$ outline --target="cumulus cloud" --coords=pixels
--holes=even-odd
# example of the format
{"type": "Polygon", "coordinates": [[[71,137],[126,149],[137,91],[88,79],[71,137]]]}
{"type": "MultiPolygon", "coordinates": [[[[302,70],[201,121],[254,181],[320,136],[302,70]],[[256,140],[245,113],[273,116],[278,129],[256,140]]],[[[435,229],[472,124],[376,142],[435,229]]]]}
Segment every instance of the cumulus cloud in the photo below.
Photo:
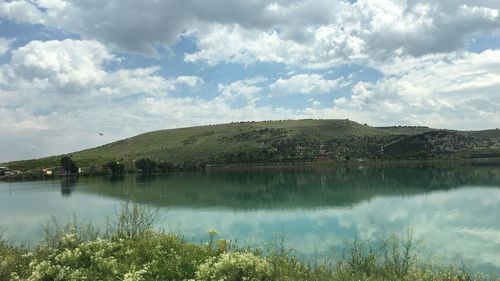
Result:
{"type": "Polygon", "coordinates": [[[327,93],[339,88],[344,81],[343,77],[336,79],[332,80],[324,79],[323,75],[317,74],[298,74],[286,79],[280,78],[270,85],[270,96],[280,96],[294,94],[318,94],[327,93]]]}
{"type": "MultiPolygon", "coordinates": [[[[453,52],[464,48],[471,36],[488,34],[500,30],[500,8],[498,4],[484,1],[442,1],[360,0],[352,4],[344,2],[322,7],[327,10],[333,8],[323,22],[311,20],[299,26],[294,25],[295,19],[290,17],[290,25],[277,21],[273,29],[246,29],[237,23],[199,27],[196,33],[199,50],[186,56],[186,62],[202,61],[212,65],[221,62],[246,63],[268,61],[295,66],[302,66],[314,68],[325,68],[345,63],[360,63],[369,64],[390,61],[395,57],[419,57],[429,54],[453,52]],[[300,34],[299,38],[288,33],[300,34]]],[[[278,14],[285,14],[292,9],[297,9],[297,5],[282,6],[277,4],[273,10],[278,14]]],[[[307,5],[301,5],[301,13],[307,13],[312,8],[307,5]]]]}
{"type": "Polygon", "coordinates": [[[195,76],[180,76],[175,79],[175,83],[179,85],[183,85],[194,88],[194,87],[198,87],[204,84],[204,80],[202,78],[195,76]]]}
{"type": "Polygon", "coordinates": [[[267,11],[267,1],[236,1],[229,3],[225,1],[213,1],[209,3],[205,1],[182,1],[138,2],[129,0],[121,1],[115,0],[103,2],[88,2],[61,0],[52,1],[38,0],[31,1],[16,0],[0,3],[0,15],[13,20],[45,25],[58,28],[79,34],[85,38],[95,39],[117,47],[122,50],[152,55],[156,54],[158,45],[168,46],[173,43],[183,34],[199,25],[203,25],[209,22],[220,22],[224,24],[237,23],[246,28],[260,27],[265,29],[272,26],[273,14],[267,11]]]}
{"type": "Polygon", "coordinates": [[[46,24],[46,20],[47,16],[43,12],[39,10],[33,2],[25,1],[2,1],[0,4],[0,15],[6,18],[19,21],[24,22],[35,24],[46,24]]]}
{"type": "Polygon", "coordinates": [[[148,130],[162,124],[157,120],[153,122],[154,117],[149,117],[138,105],[143,100],[150,98],[167,99],[169,93],[180,88],[198,87],[204,81],[200,78],[193,76],[183,76],[168,78],[158,75],[159,67],[154,67],[111,70],[107,66],[118,60],[103,44],[96,41],[76,40],[33,41],[12,51],[11,60],[0,68],[0,129],[3,133],[1,156],[6,158],[0,160],[15,159],[26,155],[41,156],[54,151],[54,143],[58,143],[59,152],[73,150],[102,142],[97,136],[96,132],[101,131],[109,132],[109,140],[148,130]],[[37,137],[26,138],[21,142],[30,143],[22,147],[34,147],[22,152],[8,148],[10,143],[19,143],[19,138],[36,132],[37,137]],[[134,127],[124,125],[134,123],[134,127]]]}
{"type": "Polygon", "coordinates": [[[259,77],[255,77],[249,79],[234,81],[228,85],[218,84],[218,90],[221,94],[213,101],[217,102],[230,103],[235,102],[240,97],[243,101],[254,105],[256,101],[260,99],[260,94],[262,91],[262,86],[258,85],[266,81],[266,79],[259,77]]]}
{"type": "Polygon", "coordinates": [[[0,38],[0,56],[4,55],[10,48],[11,43],[15,40],[13,39],[9,39],[1,37],[0,38]]]}
{"type": "Polygon", "coordinates": [[[237,25],[230,26],[217,24],[204,27],[201,31],[197,31],[197,42],[199,51],[185,55],[185,62],[203,62],[213,66],[219,63],[231,63],[250,64],[258,62],[273,62],[290,65],[302,65],[308,67],[316,67],[318,68],[330,66],[334,63],[340,63],[340,58],[334,58],[334,54],[320,54],[317,49],[311,48],[291,40],[283,40],[278,31],[261,32],[253,30],[246,30],[237,25]]]}
{"type": "Polygon", "coordinates": [[[340,98],[335,100],[335,109],[340,111],[347,112],[364,120],[384,124],[400,122],[407,124],[454,128],[492,128],[500,124],[500,117],[498,109],[500,105],[500,54],[500,50],[488,50],[479,54],[473,53],[465,53],[443,56],[433,56],[420,59],[401,62],[389,67],[384,68],[388,76],[376,82],[360,82],[353,86],[351,98],[340,98]]]}
{"type": "Polygon", "coordinates": [[[13,51],[10,63],[0,66],[0,85],[2,89],[14,96],[26,94],[26,97],[35,98],[39,95],[46,95],[48,99],[51,94],[66,95],[83,95],[96,97],[103,94],[121,96],[125,96],[139,93],[154,95],[160,95],[176,89],[177,86],[196,87],[203,83],[203,79],[196,76],[181,76],[170,79],[157,74],[160,68],[156,66],[129,69],[121,68],[115,71],[109,71],[106,67],[120,60],[109,51],[107,47],[96,41],[66,39],[68,40],[33,41],[13,51]]]}
{"type": "MultiPolygon", "coordinates": [[[[52,87],[58,91],[70,94],[88,90],[88,88],[98,83],[104,78],[105,72],[102,68],[104,62],[114,58],[103,45],[95,41],[81,41],[69,40],[59,41],[55,40],[46,42],[38,41],[31,41],[26,45],[13,51],[11,60],[9,64],[1,68],[3,79],[14,81],[26,84],[30,87],[52,87]]],[[[17,87],[17,83],[8,83],[7,87],[17,87]]]]}
{"type": "Polygon", "coordinates": [[[123,50],[151,55],[157,54],[156,45],[161,44],[169,44],[175,41],[177,37],[189,23],[192,17],[185,15],[186,8],[182,1],[141,2],[131,1],[94,1],[90,2],[57,0],[53,1],[39,0],[31,1],[16,0],[0,3],[0,14],[9,19],[18,21],[44,25],[61,29],[78,34],[87,39],[95,39],[123,50]]]}
{"type": "Polygon", "coordinates": [[[411,56],[416,57],[436,53],[451,52],[461,49],[473,35],[489,34],[500,30],[500,6],[497,1],[479,0],[445,0],[441,1],[419,0],[359,0],[352,3],[340,0],[331,1],[323,0],[287,0],[270,3],[266,1],[210,1],[180,1],[138,2],[127,0],[96,1],[88,2],[63,0],[51,1],[40,0],[28,1],[15,0],[0,3],[0,16],[19,21],[45,25],[76,33],[84,38],[95,39],[123,50],[151,55],[157,54],[159,46],[170,46],[182,36],[194,36],[198,45],[198,50],[185,56],[188,62],[201,61],[210,64],[226,62],[251,63],[261,61],[266,61],[310,67],[329,67],[341,63],[371,60],[384,61],[396,56],[411,56]]]}

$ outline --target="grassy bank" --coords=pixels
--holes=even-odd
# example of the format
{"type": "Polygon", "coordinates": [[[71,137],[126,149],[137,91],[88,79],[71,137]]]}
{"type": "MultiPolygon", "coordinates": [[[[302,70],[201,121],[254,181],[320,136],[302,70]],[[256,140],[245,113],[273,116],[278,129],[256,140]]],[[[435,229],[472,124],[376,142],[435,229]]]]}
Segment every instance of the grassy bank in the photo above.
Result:
{"type": "Polygon", "coordinates": [[[419,245],[409,236],[403,239],[393,236],[377,241],[356,240],[351,243],[346,243],[343,251],[337,253],[338,261],[334,263],[307,264],[297,259],[279,244],[266,249],[240,249],[220,237],[215,229],[208,230],[206,242],[199,244],[188,243],[180,237],[152,229],[157,214],[135,206],[125,205],[115,223],[110,223],[103,229],[98,229],[90,225],[79,225],[73,222],[61,227],[54,223],[47,225],[45,239],[30,249],[20,246],[14,246],[0,239],[0,280],[227,280],[367,280],[499,280],[479,274],[473,274],[462,268],[439,266],[420,259],[418,253],[419,245]]]}

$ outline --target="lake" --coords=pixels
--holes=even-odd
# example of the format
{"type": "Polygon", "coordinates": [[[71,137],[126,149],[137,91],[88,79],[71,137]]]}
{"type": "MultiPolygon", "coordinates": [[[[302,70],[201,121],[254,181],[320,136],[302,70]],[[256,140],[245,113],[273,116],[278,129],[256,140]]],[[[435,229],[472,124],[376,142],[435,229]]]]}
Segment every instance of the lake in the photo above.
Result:
{"type": "Polygon", "coordinates": [[[131,176],[115,179],[108,177],[87,177],[71,183],[64,181],[0,182],[0,223],[5,237],[15,242],[32,244],[39,240],[43,232],[41,226],[55,216],[59,222],[66,222],[74,213],[80,222],[106,223],[107,217],[113,218],[123,202],[129,201],[160,208],[162,217],[159,227],[184,236],[189,241],[207,241],[206,231],[212,227],[217,229],[221,237],[235,241],[240,245],[267,245],[284,237],[286,246],[301,258],[314,260],[328,257],[347,240],[357,237],[375,238],[394,233],[403,235],[410,230],[415,238],[423,240],[425,253],[445,262],[459,265],[462,261],[474,270],[500,273],[500,166],[433,165],[420,167],[314,167],[262,168],[231,170],[213,170],[205,173],[153,176],[147,177],[131,176]]]}

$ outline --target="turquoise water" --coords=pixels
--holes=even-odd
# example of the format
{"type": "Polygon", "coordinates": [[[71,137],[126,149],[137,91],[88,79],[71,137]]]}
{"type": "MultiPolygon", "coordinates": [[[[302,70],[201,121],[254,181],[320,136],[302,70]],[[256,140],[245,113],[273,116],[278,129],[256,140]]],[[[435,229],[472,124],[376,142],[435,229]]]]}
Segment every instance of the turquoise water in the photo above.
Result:
{"type": "Polygon", "coordinates": [[[163,216],[157,227],[182,235],[190,241],[207,241],[207,228],[215,227],[223,238],[234,240],[241,245],[267,245],[284,237],[286,246],[299,256],[306,259],[319,259],[331,256],[347,240],[357,237],[378,238],[390,233],[405,234],[409,229],[415,237],[424,241],[424,253],[446,263],[458,264],[465,263],[475,270],[500,273],[500,166],[434,166],[417,168],[390,167],[382,168],[284,168],[211,171],[206,173],[144,177],[129,176],[118,179],[106,177],[82,178],[72,183],[58,180],[8,183],[0,181],[0,223],[5,237],[19,243],[35,243],[43,233],[41,225],[49,221],[53,215],[63,223],[73,214],[82,222],[105,223],[107,218],[113,218],[123,202],[129,200],[148,206],[159,207],[163,216]]]}

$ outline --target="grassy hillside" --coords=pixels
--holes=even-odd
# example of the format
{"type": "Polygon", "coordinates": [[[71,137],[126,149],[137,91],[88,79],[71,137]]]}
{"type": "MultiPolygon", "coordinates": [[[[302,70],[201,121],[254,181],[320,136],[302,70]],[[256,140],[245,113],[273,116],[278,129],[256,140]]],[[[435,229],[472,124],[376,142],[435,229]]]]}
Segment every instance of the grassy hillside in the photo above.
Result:
{"type": "Polygon", "coordinates": [[[478,137],[495,138],[500,138],[500,129],[496,128],[498,129],[487,130],[477,131],[465,132],[468,133],[472,136],[478,137]]]}
{"type": "MultiPolygon", "coordinates": [[[[126,164],[127,168],[133,168],[135,159],[148,158],[158,162],[163,161],[179,165],[183,163],[221,164],[254,163],[278,163],[301,162],[332,159],[369,158],[427,156],[435,151],[433,138],[442,138],[437,132],[453,132],[420,127],[387,127],[375,128],[348,120],[289,120],[283,121],[244,122],[155,131],[139,135],[91,149],[76,152],[71,154],[73,158],[80,167],[99,167],[110,161],[119,161],[126,164]],[[382,146],[387,153],[382,153],[382,146]],[[428,154],[421,154],[423,150],[428,154]]],[[[59,166],[60,155],[40,159],[11,162],[6,164],[12,169],[25,170],[59,166]]],[[[494,149],[500,142],[496,142],[500,134],[497,129],[488,131],[453,133],[472,140],[470,147],[476,142],[488,140],[494,149]]]]}
{"type": "Polygon", "coordinates": [[[385,132],[394,133],[392,134],[409,135],[416,135],[425,133],[430,132],[436,130],[436,129],[431,128],[423,126],[391,126],[387,127],[376,127],[376,128],[385,132]]]}
{"type": "MultiPolygon", "coordinates": [[[[245,151],[254,151],[266,147],[270,147],[279,142],[284,142],[292,140],[299,140],[303,142],[312,142],[325,141],[335,138],[344,138],[352,136],[385,136],[390,134],[371,127],[362,125],[348,120],[296,120],[288,121],[245,122],[155,131],[139,135],[95,148],[72,153],[73,159],[81,166],[99,165],[111,161],[119,161],[130,162],[136,159],[148,157],[157,160],[162,160],[177,163],[197,161],[202,160],[219,162],[214,157],[245,151]]],[[[60,156],[32,160],[20,161],[8,163],[8,167],[23,169],[57,166],[60,156]]]]}
{"type": "Polygon", "coordinates": [[[402,136],[401,139],[384,147],[384,155],[387,157],[404,158],[404,159],[413,157],[428,158],[439,156],[448,156],[472,158],[491,157],[500,157],[500,131],[495,130],[464,132],[447,130],[433,130],[421,134],[406,136],[402,136]]]}

